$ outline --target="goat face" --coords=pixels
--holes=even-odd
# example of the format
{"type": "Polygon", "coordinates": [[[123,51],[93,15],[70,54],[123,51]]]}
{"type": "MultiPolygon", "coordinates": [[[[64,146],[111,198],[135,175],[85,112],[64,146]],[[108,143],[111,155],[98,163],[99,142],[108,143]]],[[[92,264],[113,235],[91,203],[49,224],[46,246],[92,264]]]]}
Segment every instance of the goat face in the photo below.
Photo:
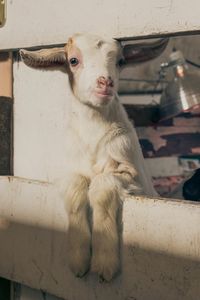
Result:
{"type": "Polygon", "coordinates": [[[95,107],[107,105],[112,102],[117,91],[118,85],[119,71],[121,62],[125,65],[139,63],[155,58],[163,52],[168,42],[168,39],[162,39],[155,42],[147,43],[139,43],[128,45],[124,45],[123,49],[118,41],[111,39],[103,39],[93,35],[83,34],[77,34],[70,38],[69,39],[65,47],[44,49],[35,51],[20,50],[21,57],[27,65],[37,68],[43,68],[60,65],[64,65],[67,69],[72,90],[75,96],[82,102],[95,107]]]}
{"type": "Polygon", "coordinates": [[[109,40],[105,40],[95,36],[89,35],[75,35],[72,39],[71,37],[65,47],[68,66],[68,71],[72,89],[75,95],[81,102],[86,103],[92,106],[101,106],[106,105],[114,99],[118,88],[119,70],[119,62],[122,58],[122,52],[120,44],[116,41],[111,39],[109,40]]]}

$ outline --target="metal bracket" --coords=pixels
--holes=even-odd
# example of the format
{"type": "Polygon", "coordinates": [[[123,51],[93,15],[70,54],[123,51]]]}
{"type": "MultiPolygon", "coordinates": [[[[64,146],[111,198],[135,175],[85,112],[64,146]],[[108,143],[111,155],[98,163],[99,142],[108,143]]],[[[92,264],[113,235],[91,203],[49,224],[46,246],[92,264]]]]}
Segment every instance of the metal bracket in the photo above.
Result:
{"type": "Polygon", "coordinates": [[[0,27],[4,26],[6,19],[6,0],[0,0],[0,27]]]}

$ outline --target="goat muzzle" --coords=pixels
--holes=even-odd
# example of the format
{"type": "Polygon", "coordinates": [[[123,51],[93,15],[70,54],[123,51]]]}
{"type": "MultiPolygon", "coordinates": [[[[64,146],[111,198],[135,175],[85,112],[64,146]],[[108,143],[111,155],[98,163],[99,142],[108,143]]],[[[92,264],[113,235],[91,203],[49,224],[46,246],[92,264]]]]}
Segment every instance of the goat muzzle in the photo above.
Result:
{"type": "Polygon", "coordinates": [[[104,88],[102,89],[107,88],[112,88],[114,86],[113,79],[112,81],[111,77],[105,78],[104,76],[100,76],[97,80],[97,84],[98,88],[104,88]]]}

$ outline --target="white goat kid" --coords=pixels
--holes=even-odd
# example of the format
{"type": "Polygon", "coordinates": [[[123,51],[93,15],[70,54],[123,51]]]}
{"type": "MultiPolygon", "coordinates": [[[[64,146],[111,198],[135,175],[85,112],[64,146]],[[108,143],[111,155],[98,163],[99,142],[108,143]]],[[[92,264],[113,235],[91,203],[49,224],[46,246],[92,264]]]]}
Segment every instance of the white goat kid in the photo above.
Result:
{"type": "Polygon", "coordinates": [[[88,270],[91,264],[91,270],[98,273],[101,278],[109,282],[119,269],[119,236],[117,224],[117,215],[121,201],[128,192],[138,193],[136,178],[144,194],[155,195],[151,180],[145,167],[143,158],[135,131],[118,99],[117,94],[120,65],[124,65],[128,63],[142,62],[157,56],[164,50],[167,42],[162,40],[153,44],[140,44],[127,46],[123,49],[117,41],[104,39],[92,35],[78,34],[70,38],[64,48],[45,49],[38,51],[21,50],[21,56],[27,65],[41,68],[59,65],[64,65],[68,74],[72,92],[71,98],[67,100],[71,108],[69,119],[68,138],[69,144],[67,156],[70,162],[66,167],[68,175],[63,184],[65,191],[64,198],[65,198],[69,221],[68,237],[69,249],[69,266],[76,276],[83,276],[88,270]],[[92,211],[92,224],[89,223],[89,211],[90,207],[92,211]]]}

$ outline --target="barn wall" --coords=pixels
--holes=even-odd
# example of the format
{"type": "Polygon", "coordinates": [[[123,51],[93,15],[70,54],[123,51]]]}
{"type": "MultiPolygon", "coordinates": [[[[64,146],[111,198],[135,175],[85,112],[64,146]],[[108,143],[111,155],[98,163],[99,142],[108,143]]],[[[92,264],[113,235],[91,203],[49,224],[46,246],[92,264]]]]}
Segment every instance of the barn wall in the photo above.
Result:
{"type": "Polygon", "coordinates": [[[67,164],[67,158],[65,154],[65,143],[70,142],[65,140],[65,134],[67,123],[67,117],[66,113],[68,104],[67,100],[70,95],[70,88],[68,84],[68,80],[67,75],[59,71],[43,71],[30,69],[23,62],[15,62],[14,67],[14,137],[14,175],[29,178],[46,181],[50,181],[65,174],[65,164],[67,164]]]}

